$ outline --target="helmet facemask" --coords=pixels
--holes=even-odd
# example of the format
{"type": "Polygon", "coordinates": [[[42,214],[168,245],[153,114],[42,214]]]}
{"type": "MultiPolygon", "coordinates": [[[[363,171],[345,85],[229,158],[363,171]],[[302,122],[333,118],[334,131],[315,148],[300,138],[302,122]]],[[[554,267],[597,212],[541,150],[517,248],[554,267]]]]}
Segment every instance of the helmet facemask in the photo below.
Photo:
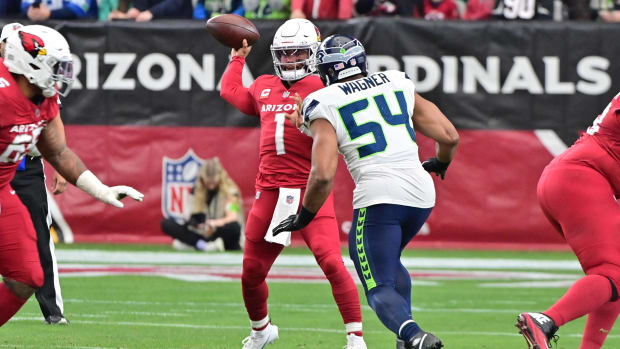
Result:
{"type": "Polygon", "coordinates": [[[289,81],[297,81],[308,75],[315,73],[316,69],[316,49],[318,45],[313,45],[316,47],[312,47],[309,45],[304,45],[300,46],[289,46],[274,48],[272,45],[271,50],[275,72],[282,80],[289,81]],[[293,57],[299,57],[296,59],[293,57]]]}

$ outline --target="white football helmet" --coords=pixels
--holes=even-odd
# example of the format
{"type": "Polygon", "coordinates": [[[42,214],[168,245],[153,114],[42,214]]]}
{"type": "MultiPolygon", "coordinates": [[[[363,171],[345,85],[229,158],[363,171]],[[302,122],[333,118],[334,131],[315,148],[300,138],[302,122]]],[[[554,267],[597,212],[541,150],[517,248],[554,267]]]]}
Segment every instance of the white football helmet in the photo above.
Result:
{"type": "Polygon", "coordinates": [[[319,30],[313,23],[306,19],[289,19],[278,28],[274,36],[271,50],[275,72],[282,80],[289,81],[295,81],[316,72],[316,54],[321,39],[319,30]],[[282,62],[282,57],[286,55],[296,55],[301,50],[307,50],[308,58],[294,62],[282,62]]]}
{"type": "Polygon", "coordinates": [[[68,43],[62,35],[54,29],[40,25],[28,25],[10,33],[6,41],[4,63],[11,73],[25,76],[29,82],[41,88],[45,97],[52,97],[57,93],[63,96],[68,96],[73,83],[73,63],[68,43]]]}
{"type": "Polygon", "coordinates": [[[8,38],[9,34],[23,27],[23,25],[19,23],[15,22],[14,23],[10,23],[3,26],[0,36],[0,42],[3,42],[8,38]]]}

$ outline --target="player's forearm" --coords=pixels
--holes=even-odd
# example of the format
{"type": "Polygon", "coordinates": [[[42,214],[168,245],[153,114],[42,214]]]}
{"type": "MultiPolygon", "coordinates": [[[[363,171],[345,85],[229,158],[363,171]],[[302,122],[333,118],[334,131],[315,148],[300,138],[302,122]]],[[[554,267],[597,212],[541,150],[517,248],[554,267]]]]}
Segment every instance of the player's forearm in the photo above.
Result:
{"type": "Polygon", "coordinates": [[[68,147],[64,146],[61,150],[52,154],[43,154],[45,158],[56,170],[56,171],[70,183],[75,185],[79,176],[88,169],[87,168],[78,156],[68,147]]]}
{"type": "Polygon", "coordinates": [[[447,129],[446,135],[441,141],[437,141],[436,146],[436,154],[439,161],[446,163],[452,161],[456,152],[458,146],[459,138],[458,134],[455,129],[452,133],[447,129]]]}
{"type": "Polygon", "coordinates": [[[333,185],[333,177],[331,178],[324,176],[313,171],[310,175],[307,188],[304,196],[303,205],[305,208],[314,213],[318,212],[318,211],[326,200],[330,193],[333,185]]]}
{"type": "Polygon", "coordinates": [[[239,56],[232,57],[232,59],[223,75],[222,80],[220,94],[221,97],[240,111],[248,115],[255,115],[254,104],[248,88],[244,87],[242,81],[242,75],[245,59],[239,56]]]}

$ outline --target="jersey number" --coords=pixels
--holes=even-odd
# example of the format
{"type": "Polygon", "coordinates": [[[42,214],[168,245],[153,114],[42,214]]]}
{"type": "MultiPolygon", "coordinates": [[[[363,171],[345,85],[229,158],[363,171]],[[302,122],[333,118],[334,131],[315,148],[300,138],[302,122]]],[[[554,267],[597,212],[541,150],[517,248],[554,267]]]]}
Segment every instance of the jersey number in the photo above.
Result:
{"type": "Polygon", "coordinates": [[[33,142],[34,138],[31,134],[18,134],[14,139],[12,144],[8,144],[4,152],[0,156],[0,163],[15,163],[20,161],[28,151],[29,149],[33,148],[35,142],[33,142]]]}
{"type": "Polygon", "coordinates": [[[275,133],[275,137],[276,151],[277,155],[281,155],[285,154],[284,138],[285,118],[286,113],[276,113],[275,116],[276,128],[275,133]]]}
{"type": "MultiPolygon", "coordinates": [[[[369,133],[373,135],[376,142],[357,147],[359,158],[363,158],[384,151],[387,146],[386,139],[381,124],[377,122],[373,121],[368,122],[358,125],[355,119],[355,114],[363,111],[367,109],[370,103],[368,97],[348,104],[338,109],[342,120],[348,132],[350,139],[354,140],[369,133]]],[[[384,94],[372,97],[381,117],[390,125],[395,126],[404,124],[411,139],[416,142],[415,133],[410,123],[410,119],[407,112],[407,104],[403,91],[395,91],[395,95],[400,108],[400,113],[396,114],[392,114],[387,102],[384,94]]]]}

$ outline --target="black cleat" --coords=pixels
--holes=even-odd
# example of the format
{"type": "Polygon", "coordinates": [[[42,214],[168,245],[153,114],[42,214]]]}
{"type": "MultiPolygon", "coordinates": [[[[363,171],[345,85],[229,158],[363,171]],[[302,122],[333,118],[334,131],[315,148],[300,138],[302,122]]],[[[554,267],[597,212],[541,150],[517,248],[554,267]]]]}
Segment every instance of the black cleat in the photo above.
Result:
{"type": "Polygon", "coordinates": [[[69,325],[69,322],[64,316],[60,315],[51,315],[45,318],[45,322],[46,324],[55,325],[69,325]]]}
{"type": "Polygon", "coordinates": [[[558,328],[552,319],[541,313],[522,313],[518,316],[516,326],[524,337],[528,345],[528,349],[544,349],[551,348],[551,340],[557,342],[558,338],[555,334],[558,328]]]}
{"type": "Polygon", "coordinates": [[[420,331],[417,335],[413,337],[411,341],[404,343],[404,349],[439,349],[443,347],[441,340],[432,334],[424,331],[420,331]]]}
{"type": "Polygon", "coordinates": [[[397,338],[396,343],[396,349],[405,349],[405,341],[399,338],[397,338]]]}

